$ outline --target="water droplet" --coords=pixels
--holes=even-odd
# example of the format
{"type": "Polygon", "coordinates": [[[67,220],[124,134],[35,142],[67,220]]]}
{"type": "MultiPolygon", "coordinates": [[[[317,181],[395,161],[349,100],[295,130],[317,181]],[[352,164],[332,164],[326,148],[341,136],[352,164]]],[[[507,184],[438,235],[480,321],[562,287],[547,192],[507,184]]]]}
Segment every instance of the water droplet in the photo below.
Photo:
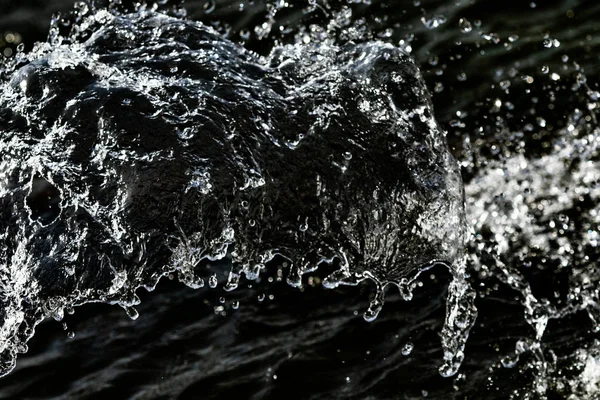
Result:
{"type": "Polygon", "coordinates": [[[481,37],[488,41],[492,42],[492,43],[496,44],[500,43],[501,40],[498,34],[491,32],[493,33],[485,33],[481,35],[481,37]]]}
{"type": "Polygon", "coordinates": [[[137,310],[133,307],[124,307],[124,309],[128,317],[132,320],[137,320],[139,316],[139,314],[137,310]]]}
{"type": "Polygon", "coordinates": [[[406,343],[405,343],[401,350],[402,354],[406,356],[410,355],[414,348],[414,346],[412,342],[408,342],[406,343]]]}
{"type": "Polygon", "coordinates": [[[428,19],[426,17],[422,17],[421,20],[427,29],[434,29],[445,23],[446,23],[447,20],[445,16],[441,15],[436,15],[428,19]]]}
{"type": "Polygon", "coordinates": [[[204,3],[203,8],[205,13],[208,14],[212,13],[215,10],[216,4],[214,0],[208,0],[204,3]]]}
{"type": "Polygon", "coordinates": [[[465,33],[467,33],[471,32],[473,28],[471,23],[465,18],[460,18],[459,21],[459,26],[461,31],[465,33]]]}
{"type": "Polygon", "coordinates": [[[518,363],[519,359],[519,355],[517,354],[512,354],[514,355],[509,355],[504,357],[501,359],[501,363],[504,368],[512,368],[518,363]]]}
{"type": "Polygon", "coordinates": [[[218,305],[214,307],[213,311],[215,315],[225,315],[225,309],[223,305],[218,305]]]}
{"type": "Polygon", "coordinates": [[[250,31],[246,29],[241,29],[239,33],[241,39],[245,41],[250,39],[250,31]]]}
{"type": "Polygon", "coordinates": [[[384,294],[383,287],[376,281],[377,286],[377,290],[374,297],[371,301],[368,309],[364,312],[363,317],[367,322],[371,322],[375,320],[382,309],[384,304],[384,294]]]}
{"type": "Polygon", "coordinates": [[[509,88],[511,86],[511,82],[508,80],[504,80],[499,83],[500,87],[505,90],[509,88]]]}
{"type": "Polygon", "coordinates": [[[224,287],[225,292],[226,291],[230,291],[234,290],[238,287],[240,278],[240,274],[236,272],[231,271],[229,274],[228,279],[224,287]]]}
{"type": "Polygon", "coordinates": [[[218,283],[218,282],[216,274],[214,274],[209,277],[209,287],[212,288],[216,288],[218,283]]]}
{"type": "Polygon", "coordinates": [[[551,48],[553,47],[558,48],[560,45],[560,41],[556,40],[558,39],[545,38],[542,43],[543,43],[543,46],[547,48],[551,48]]]}

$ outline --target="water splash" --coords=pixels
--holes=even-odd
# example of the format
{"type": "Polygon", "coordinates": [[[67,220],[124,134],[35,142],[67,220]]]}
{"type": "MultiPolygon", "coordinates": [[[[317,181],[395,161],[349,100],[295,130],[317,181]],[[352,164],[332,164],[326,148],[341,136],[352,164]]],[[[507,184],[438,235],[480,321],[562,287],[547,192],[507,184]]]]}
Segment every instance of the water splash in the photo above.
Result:
{"type": "MultiPolygon", "coordinates": [[[[228,41],[205,25],[143,9],[131,14],[85,9],[67,37],[53,30],[48,43],[40,44],[30,53],[20,55],[3,67],[0,102],[0,124],[5,132],[1,140],[0,191],[3,248],[0,263],[3,322],[0,332],[1,374],[7,374],[39,321],[51,315],[60,320],[66,308],[92,302],[118,304],[135,320],[139,286],[152,290],[161,277],[176,273],[179,280],[195,289],[205,285],[197,269],[201,261],[228,258],[234,263],[224,289],[234,290],[242,278],[257,280],[276,255],[289,260],[288,283],[301,288],[305,274],[337,259],[341,266],[323,281],[328,289],[373,280],[378,290],[364,318],[372,321],[383,307],[385,286],[396,285],[405,300],[410,300],[417,275],[438,263],[449,267],[454,277],[449,289],[446,321],[442,334],[444,357],[443,376],[453,375],[460,365],[467,336],[475,318],[474,297],[464,277],[464,199],[458,165],[447,149],[444,132],[434,120],[429,97],[420,73],[405,51],[376,40],[359,44],[305,43],[276,47],[264,58],[228,41]],[[52,213],[43,219],[32,210],[51,208],[34,188],[42,182],[53,192],[52,213]]],[[[207,279],[209,288],[217,287],[219,280],[216,274],[207,279]]]]}

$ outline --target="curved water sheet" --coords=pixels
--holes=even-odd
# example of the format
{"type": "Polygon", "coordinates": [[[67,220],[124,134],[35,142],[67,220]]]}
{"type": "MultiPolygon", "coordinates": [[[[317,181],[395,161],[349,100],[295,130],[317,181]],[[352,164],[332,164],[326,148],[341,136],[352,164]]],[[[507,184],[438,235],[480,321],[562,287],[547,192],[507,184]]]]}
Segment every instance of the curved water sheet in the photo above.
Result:
{"type": "Polygon", "coordinates": [[[329,288],[371,279],[379,289],[365,317],[373,320],[382,307],[384,286],[395,283],[410,300],[411,283],[422,270],[438,262],[450,266],[455,278],[450,287],[442,341],[445,352],[441,374],[451,376],[462,362],[464,344],[475,317],[473,295],[463,277],[464,219],[463,190],[457,164],[448,151],[444,132],[433,119],[429,97],[418,70],[406,53],[390,45],[376,42],[338,47],[323,44],[277,47],[264,59],[226,40],[202,24],[147,11],[127,15],[98,11],[81,20],[70,37],[54,36],[51,43],[40,44],[29,54],[19,54],[13,65],[4,67],[0,91],[0,212],[1,374],[13,369],[17,352],[24,352],[37,323],[50,315],[60,321],[65,310],[91,301],[121,304],[135,318],[136,288],[153,288],[161,277],[175,271],[182,282],[194,289],[205,285],[196,270],[200,260],[231,257],[233,265],[225,290],[235,289],[241,276],[254,280],[276,254],[290,260],[289,284],[301,286],[303,274],[325,261],[340,260],[341,267],[323,282],[329,288]]]}

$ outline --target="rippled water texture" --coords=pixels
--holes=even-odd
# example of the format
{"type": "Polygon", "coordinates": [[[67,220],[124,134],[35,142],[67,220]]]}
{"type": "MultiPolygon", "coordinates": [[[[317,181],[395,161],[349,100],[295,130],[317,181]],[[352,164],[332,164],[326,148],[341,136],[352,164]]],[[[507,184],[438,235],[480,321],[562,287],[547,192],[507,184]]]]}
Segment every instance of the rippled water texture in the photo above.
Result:
{"type": "Polygon", "coordinates": [[[0,382],[2,397],[123,398],[376,398],[594,398],[599,384],[598,206],[597,35],[594,19],[600,8],[591,2],[497,4],[466,2],[371,3],[187,3],[188,20],[179,6],[131,8],[77,6],[75,14],[55,17],[48,42],[24,51],[16,46],[27,35],[12,27],[4,45],[14,53],[3,69],[0,102],[2,259],[0,285],[3,322],[0,337],[4,373],[18,367],[0,382]],[[92,302],[119,304],[131,318],[100,304],[77,307],[92,302]],[[46,316],[64,323],[41,323],[32,339],[34,328],[46,316]],[[426,86],[433,93],[434,113],[426,86]]]}

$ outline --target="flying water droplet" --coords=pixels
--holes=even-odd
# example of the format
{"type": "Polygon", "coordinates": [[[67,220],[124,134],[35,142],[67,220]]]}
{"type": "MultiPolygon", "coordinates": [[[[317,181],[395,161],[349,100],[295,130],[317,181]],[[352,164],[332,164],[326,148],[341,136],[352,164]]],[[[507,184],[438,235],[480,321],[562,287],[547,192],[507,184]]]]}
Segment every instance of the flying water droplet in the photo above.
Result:
{"type": "Polygon", "coordinates": [[[139,314],[137,310],[133,307],[124,307],[124,309],[128,317],[132,320],[137,320],[139,316],[139,314]]]}
{"type": "Polygon", "coordinates": [[[430,18],[422,17],[420,21],[424,24],[427,29],[433,29],[437,28],[443,24],[447,22],[447,20],[445,16],[441,15],[434,15],[434,16],[430,18]]]}
{"type": "Polygon", "coordinates": [[[471,22],[469,21],[465,18],[460,18],[459,21],[459,25],[460,29],[463,33],[467,33],[471,32],[473,28],[471,22]]]}
{"type": "Polygon", "coordinates": [[[203,6],[203,9],[206,14],[210,14],[211,13],[215,10],[216,6],[216,4],[214,0],[205,0],[205,2],[203,6]]]}
{"type": "Polygon", "coordinates": [[[414,348],[414,344],[412,342],[408,342],[404,344],[401,351],[403,355],[407,356],[410,355],[414,348]]]}

